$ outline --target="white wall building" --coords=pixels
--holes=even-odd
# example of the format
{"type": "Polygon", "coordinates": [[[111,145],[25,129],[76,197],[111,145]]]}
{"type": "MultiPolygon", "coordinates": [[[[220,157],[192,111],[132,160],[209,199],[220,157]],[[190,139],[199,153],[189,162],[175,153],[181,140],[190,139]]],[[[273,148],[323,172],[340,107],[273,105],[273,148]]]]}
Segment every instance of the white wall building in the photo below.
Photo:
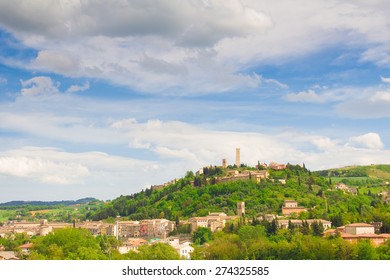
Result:
{"type": "Polygon", "coordinates": [[[375,234],[375,228],[373,225],[364,223],[353,223],[355,224],[350,224],[345,226],[345,233],[356,235],[361,234],[375,234]]]}

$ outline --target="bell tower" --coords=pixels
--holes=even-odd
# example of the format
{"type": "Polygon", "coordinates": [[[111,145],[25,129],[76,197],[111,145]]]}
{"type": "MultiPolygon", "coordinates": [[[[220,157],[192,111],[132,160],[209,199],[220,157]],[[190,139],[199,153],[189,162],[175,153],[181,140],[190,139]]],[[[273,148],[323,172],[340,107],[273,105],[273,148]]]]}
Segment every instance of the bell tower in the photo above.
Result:
{"type": "Polygon", "coordinates": [[[245,202],[238,202],[237,205],[237,212],[238,216],[243,217],[241,216],[245,216],[245,202]]]}
{"type": "Polygon", "coordinates": [[[240,162],[240,148],[236,148],[236,166],[237,168],[240,167],[241,163],[240,162]]]}

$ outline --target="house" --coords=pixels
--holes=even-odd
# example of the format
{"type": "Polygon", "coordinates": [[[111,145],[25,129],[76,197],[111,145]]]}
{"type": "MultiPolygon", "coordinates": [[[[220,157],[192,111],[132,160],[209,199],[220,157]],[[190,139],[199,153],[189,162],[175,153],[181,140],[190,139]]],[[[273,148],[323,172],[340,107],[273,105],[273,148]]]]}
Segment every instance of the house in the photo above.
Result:
{"type": "Polygon", "coordinates": [[[33,246],[33,244],[31,243],[28,243],[24,244],[18,247],[20,248],[22,253],[25,254],[29,254],[31,249],[33,246]]]}
{"type": "Polygon", "coordinates": [[[292,200],[285,200],[284,205],[283,207],[282,205],[282,214],[286,216],[288,216],[292,214],[292,213],[296,213],[298,214],[302,212],[306,212],[307,210],[306,208],[298,206],[298,204],[296,201],[292,200]]]}
{"type": "Polygon", "coordinates": [[[280,164],[273,162],[272,162],[267,166],[271,169],[276,170],[282,170],[286,169],[286,165],[284,164],[280,164]]]}
{"type": "Polygon", "coordinates": [[[390,238],[390,234],[375,234],[375,228],[373,225],[364,223],[356,223],[347,225],[341,227],[336,230],[332,229],[325,232],[325,236],[334,235],[338,234],[346,241],[351,243],[355,243],[361,240],[369,240],[373,246],[378,246],[385,243],[390,238]]]}
{"type": "Polygon", "coordinates": [[[235,170],[228,172],[229,176],[223,177],[218,177],[216,180],[217,183],[224,183],[233,181],[246,180],[252,180],[258,183],[259,182],[263,179],[267,179],[269,175],[268,171],[264,170],[253,171],[249,171],[245,170],[240,173],[236,170],[235,170]]]}
{"type": "Polygon", "coordinates": [[[351,187],[343,183],[339,183],[335,184],[335,186],[336,191],[337,190],[341,190],[346,193],[350,193],[356,195],[357,195],[357,189],[355,187],[351,187]]]}
{"type": "Polygon", "coordinates": [[[375,234],[375,228],[373,225],[364,223],[352,223],[354,224],[345,225],[345,233],[356,235],[363,234],[375,234]]]}
{"type": "Polygon", "coordinates": [[[231,219],[231,217],[227,216],[225,213],[221,212],[216,212],[212,213],[209,213],[209,215],[205,217],[194,217],[189,219],[188,221],[191,225],[191,232],[193,233],[199,227],[208,227],[213,232],[215,232],[223,229],[226,223],[226,221],[231,219]]]}
{"type": "Polygon", "coordinates": [[[139,238],[130,238],[125,242],[124,242],[122,246],[118,247],[118,251],[122,254],[125,254],[129,252],[129,251],[133,251],[137,252],[139,247],[143,245],[148,243],[145,239],[139,238]]]}
{"type": "Polygon", "coordinates": [[[15,252],[11,251],[0,251],[0,260],[19,260],[19,259],[15,254],[15,252]]]}
{"type": "Polygon", "coordinates": [[[179,239],[175,239],[169,242],[169,244],[179,253],[180,257],[187,259],[189,259],[191,258],[191,254],[194,250],[194,249],[190,244],[190,242],[179,243],[179,239]]]}
{"type": "Polygon", "coordinates": [[[326,220],[320,219],[310,219],[304,220],[292,219],[290,220],[277,220],[278,226],[281,228],[288,228],[290,223],[295,226],[298,227],[302,227],[304,221],[307,222],[310,227],[311,227],[314,222],[317,222],[322,224],[325,231],[326,230],[331,228],[331,222],[326,220]]]}

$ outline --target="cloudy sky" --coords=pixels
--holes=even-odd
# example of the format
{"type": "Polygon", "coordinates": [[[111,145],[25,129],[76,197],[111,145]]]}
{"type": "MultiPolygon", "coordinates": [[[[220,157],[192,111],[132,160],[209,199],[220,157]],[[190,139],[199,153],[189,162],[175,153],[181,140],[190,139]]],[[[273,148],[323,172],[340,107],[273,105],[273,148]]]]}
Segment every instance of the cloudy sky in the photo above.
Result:
{"type": "Polygon", "coordinates": [[[390,6],[386,0],[335,0],[297,1],[279,0],[127,0],[99,1],[77,0],[1,0],[0,5],[0,202],[15,200],[51,200],[74,199],[90,196],[105,200],[136,192],[151,185],[163,183],[209,164],[219,165],[223,157],[233,164],[236,147],[240,147],[242,162],[255,166],[257,161],[302,164],[313,170],[356,164],[390,163],[390,6]]]}

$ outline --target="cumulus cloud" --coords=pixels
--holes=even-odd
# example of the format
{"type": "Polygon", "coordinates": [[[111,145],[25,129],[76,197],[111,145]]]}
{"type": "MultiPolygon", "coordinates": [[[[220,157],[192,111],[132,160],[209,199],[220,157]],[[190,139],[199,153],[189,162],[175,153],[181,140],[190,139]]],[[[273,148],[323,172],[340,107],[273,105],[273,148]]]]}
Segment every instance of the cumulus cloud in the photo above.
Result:
{"type": "Polygon", "coordinates": [[[366,134],[350,138],[349,144],[352,146],[360,148],[366,148],[374,150],[381,150],[385,147],[381,140],[380,136],[376,133],[371,132],[366,134]]]}
{"type": "Polygon", "coordinates": [[[83,184],[100,172],[114,176],[122,176],[127,172],[138,172],[142,174],[156,169],[156,164],[152,162],[110,155],[100,152],[71,153],[54,148],[35,147],[24,147],[0,153],[0,174],[25,178],[47,184],[60,185],[83,184]]]}
{"type": "MultiPolygon", "coordinates": [[[[233,0],[225,1],[177,0],[115,1],[111,3],[104,1],[49,1],[6,0],[0,2],[0,24],[28,46],[38,50],[37,58],[23,63],[25,68],[49,71],[69,76],[99,78],[149,93],[193,93],[224,92],[247,86],[259,86],[258,78],[244,71],[257,62],[280,61],[316,52],[333,45],[363,49],[361,60],[389,65],[387,44],[390,40],[385,34],[389,34],[389,9],[382,0],[368,5],[361,1],[294,1],[273,1],[233,0]]],[[[283,89],[287,85],[274,83],[283,89]]],[[[312,94],[313,101],[318,102],[317,97],[312,94]]]]}
{"type": "Polygon", "coordinates": [[[78,63],[76,59],[71,55],[59,50],[44,50],[39,52],[37,57],[33,62],[32,66],[38,69],[45,70],[49,70],[54,71],[58,73],[76,73],[76,70],[78,70],[78,63]]]}
{"type": "Polygon", "coordinates": [[[96,2],[84,1],[63,1],[59,0],[48,3],[41,0],[32,2],[23,0],[11,1],[1,1],[0,8],[0,16],[2,23],[16,31],[32,33],[52,38],[87,36],[104,36],[113,37],[136,36],[149,36],[154,35],[178,38],[178,43],[193,46],[212,45],[222,38],[233,36],[241,36],[261,31],[270,26],[271,22],[269,17],[259,11],[244,5],[239,0],[232,0],[221,2],[216,0],[202,1],[161,0],[157,1],[148,0],[142,1],[120,1],[110,2],[100,1],[96,2]]]}
{"type": "MultiPolygon", "coordinates": [[[[21,80],[21,87],[22,85],[21,93],[23,96],[44,95],[53,95],[61,93],[60,89],[60,83],[55,81],[49,77],[45,76],[38,76],[32,78],[28,80],[21,80]]],[[[90,85],[88,81],[81,85],[72,85],[64,92],[69,93],[73,93],[88,90],[90,85]]]]}
{"type": "Polygon", "coordinates": [[[22,88],[21,93],[23,95],[35,95],[40,94],[44,95],[51,94],[55,94],[59,93],[59,89],[60,83],[56,82],[55,82],[49,77],[42,76],[38,76],[30,79],[29,80],[21,81],[22,88]]]}
{"type": "Polygon", "coordinates": [[[45,184],[62,184],[66,185],[70,184],[79,183],[89,175],[89,171],[87,167],[77,163],[71,163],[57,162],[43,159],[39,157],[11,156],[0,156],[0,173],[3,174],[12,176],[29,178],[45,184]]]}
{"type": "Polygon", "coordinates": [[[292,102],[296,102],[315,103],[321,103],[325,102],[325,98],[324,97],[319,95],[315,92],[313,90],[309,90],[307,91],[303,91],[296,94],[290,93],[292,94],[287,94],[285,97],[286,100],[292,102]]]}
{"type": "Polygon", "coordinates": [[[335,106],[335,109],[338,114],[345,116],[362,119],[379,118],[384,118],[390,116],[390,91],[386,90],[382,90],[376,87],[374,88],[369,88],[355,89],[355,94],[348,95],[351,97],[344,100],[335,106]]]}
{"type": "Polygon", "coordinates": [[[68,93],[72,93],[88,90],[90,86],[89,82],[88,81],[86,82],[82,85],[72,85],[65,91],[68,93]]]}
{"type": "Polygon", "coordinates": [[[340,101],[344,100],[348,97],[352,96],[356,91],[356,89],[346,88],[330,89],[326,88],[320,88],[320,93],[316,92],[315,90],[311,89],[297,93],[291,93],[284,95],[284,99],[290,102],[309,103],[316,103],[320,104],[320,103],[340,101]]]}
{"type": "Polygon", "coordinates": [[[316,169],[352,164],[365,164],[385,162],[390,151],[383,150],[384,146],[378,134],[371,133],[346,139],[334,138],[322,135],[308,134],[297,131],[283,132],[273,135],[258,133],[237,132],[228,130],[222,131],[210,130],[180,122],[163,122],[159,120],[152,120],[142,123],[131,120],[126,124],[125,120],[111,124],[126,134],[131,148],[144,149],[151,151],[164,158],[170,159],[188,166],[193,170],[199,167],[210,164],[220,164],[221,158],[227,158],[229,162],[234,162],[234,151],[236,147],[241,147],[243,162],[253,166],[258,160],[266,162],[277,161],[295,163],[305,162],[309,168],[316,169]],[[139,142],[148,144],[142,145],[134,145],[139,142]]]}
{"type": "Polygon", "coordinates": [[[371,101],[375,102],[379,101],[379,102],[381,101],[390,102],[390,91],[379,91],[375,93],[370,99],[371,101]]]}
{"type": "Polygon", "coordinates": [[[380,77],[382,82],[386,83],[390,83],[390,78],[382,77],[383,76],[380,77]]]}

